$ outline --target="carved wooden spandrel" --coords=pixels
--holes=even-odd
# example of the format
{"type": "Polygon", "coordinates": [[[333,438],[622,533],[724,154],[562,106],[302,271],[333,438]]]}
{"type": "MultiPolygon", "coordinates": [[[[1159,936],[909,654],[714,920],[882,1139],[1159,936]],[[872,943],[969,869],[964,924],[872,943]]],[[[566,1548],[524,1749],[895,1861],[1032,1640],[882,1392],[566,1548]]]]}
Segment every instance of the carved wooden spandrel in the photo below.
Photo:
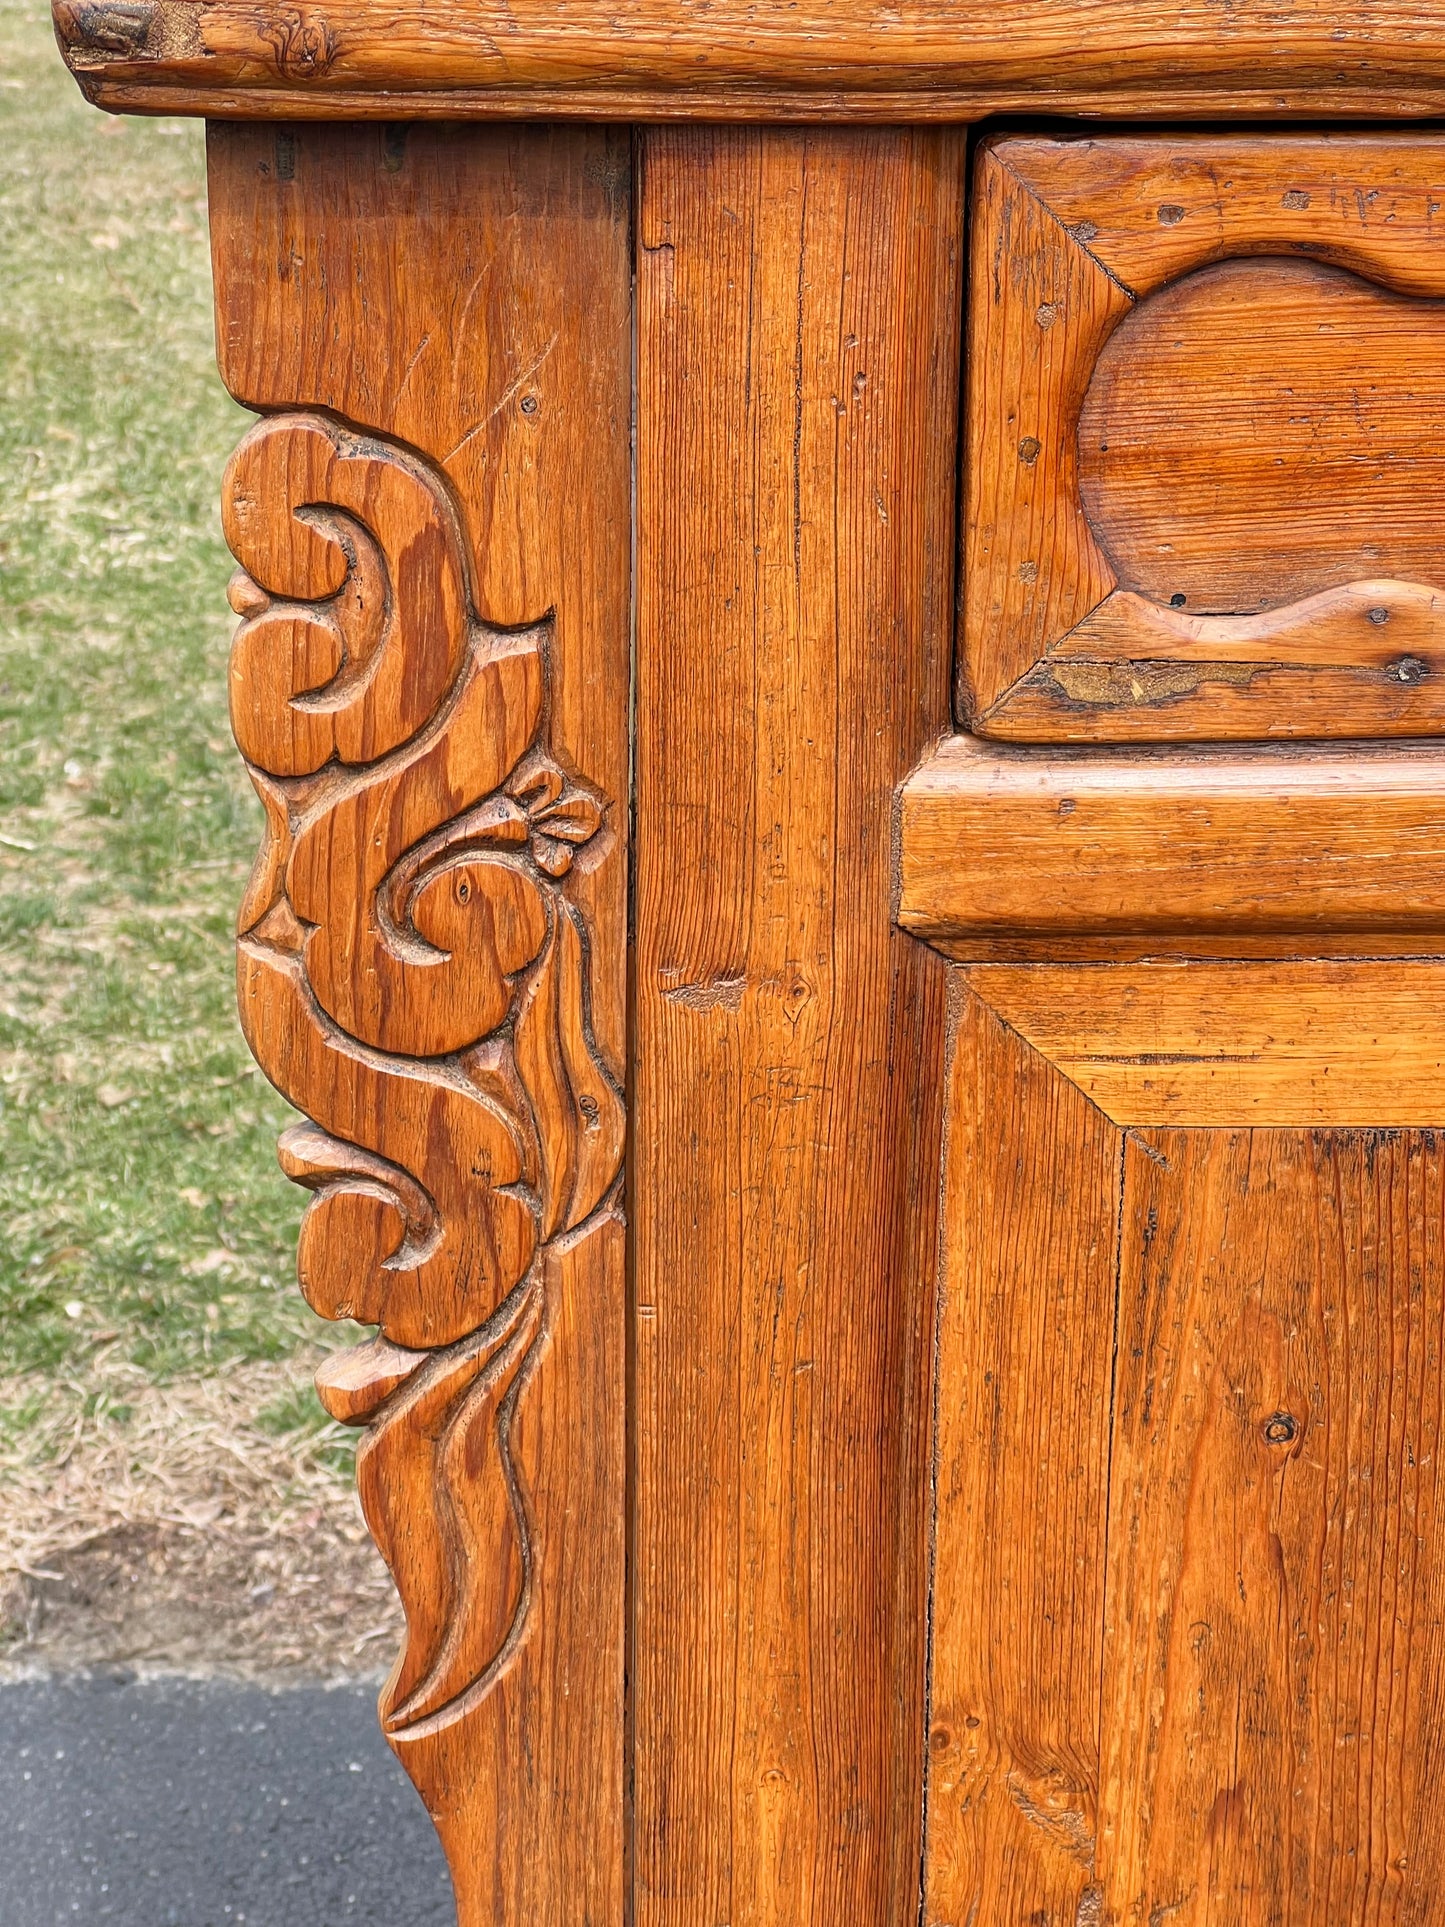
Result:
{"type": "Polygon", "coordinates": [[[225,477],[224,526],[242,567],[231,593],[242,618],[232,653],[234,728],[267,809],[267,836],[241,916],[239,990],[245,1035],[268,1077],[310,1120],[282,1137],[282,1168],[314,1194],[300,1233],[299,1280],[320,1314],[380,1325],[379,1338],[323,1367],[318,1388],[334,1417],[369,1427],[358,1458],[363,1507],[408,1606],[409,1641],[383,1697],[384,1723],[397,1749],[460,1716],[485,1692],[525,1632],[533,1578],[529,1498],[510,1441],[548,1326],[551,1252],[614,1209],[624,1134],[618,1071],[605,1062],[589,1025],[587,933],[566,889],[569,870],[608,834],[604,799],[558,764],[547,749],[547,622],[509,634],[476,619],[456,516],[444,481],[419,458],[310,414],[267,419],[240,446],[225,477]]]}
{"type": "MultiPolygon", "coordinates": [[[[519,631],[549,612],[549,735],[555,754],[619,806],[628,789],[630,283],[628,134],[622,129],[337,126],[281,129],[231,122],[208,128],[210,202],[222,379],[238,400],[268,416],[303,408],[367,428],[421,457],[446,479],[462,529],[478,615],[499,628],[519,631]]],[[[594,846],[568,883],[594,942],[594,1028],[612,1062],[625,1053],[626,818],[614,814],[605,861],[594,846]]]]}
{"type": "Polygon", "coordinates": [[[357,1457],[362,1503],[408,1607],[408,1645],[382,1700],[386,1728],[439,1829],[465,1927],[621,1927],[624,1914],[627,1344],[626,1238],[621,1210],[629,757],[630,353],[629,138],[619,129],[222,125],[208,131],[219,367],[229,391],[264,419],[239,450],[227,484],[226,525],[242,565],[232,713],[269,825],[242,917],[242,1001],[259,1051],[307,1116],[281,1147],[286,1170],[312,1191],[298,1254],[304,1288],[319,1309],[379,1325],[379,1338],[327,1366],[322,1391],[331,1411],[367,1426],[357,1457]]]}

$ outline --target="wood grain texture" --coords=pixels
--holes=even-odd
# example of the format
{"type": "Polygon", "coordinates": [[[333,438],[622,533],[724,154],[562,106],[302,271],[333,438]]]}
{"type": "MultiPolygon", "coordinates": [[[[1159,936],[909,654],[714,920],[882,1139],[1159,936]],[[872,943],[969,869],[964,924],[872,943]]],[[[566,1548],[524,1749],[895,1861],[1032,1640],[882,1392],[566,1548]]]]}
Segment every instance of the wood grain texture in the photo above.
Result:
{"type": "Polygon", "coordinates": [[[1285,956],[1341,940],[1365,954],[1439,948],[1445,929],[1445,846],[1439,804],[1445,769],[1434,745],[1365,748],[1211,747],[1099,752],[992,745],[960,734],[946,742],[901,788],[898,921],[961,959],[1006,953],[1071,954],[1067,946],[1112,940],[1200,940],[1215,948],[1236,941],[1285,956]]]}
{"type": "Polygon", "coordinates": [[[1008,137],[984,147],[977,172],[965,542],[969,569],[959,703],[981,733],[1013,740],[1142,740],[1435,735],[1445,730],[1440,574],[1432,540],[1442,464],[1429,342],[1445,295],[1445,231],[1439,224],[1440,136],[1250,136],[1228,133],[1091,140],[1008,137]]]}
{"type": "Polygon", "coordinates": [[[1120,1135],[1081,1094],[960,984],[948,1067],[943,1271],[938,1318],[933,1616],[924,1926],[1098,1920],[1095,1850],[1099,1787],[1099,1733],[1116,1245],[1121,1182],[1120,1135]]]}
{"type": "Polygon", "coordinates": [[[1013,0],[1006,10],[983,0],[615,0],[604,10],[566,0],[463,0],[444,9],[384,0],[285,7],[244,0],[55,0],[53,12],[63,51],[90,97],[111,108],[236,118],[253,115],[408,118],[472,114],[877,119],[964,118],[1013,109],[1160,115],[1322,113],[1393,116],[1437,113],[1445,80],[1435,11],[1419,0],[1246,0],[1224,13],[1205,0],[1013,0]]]}
{"type": "MultiPolygon", "coordinates": [[[[308,406],[383,432],[434,463],[449,486],[463,530],[478,615],[500,628],[521,628],[550,609],[554,623],[549,718],[557,752],[613,800],[628,794],[627,742],[612,705],[627,683],[630,521],[628,442],[630,334],[628,138],[605,130],[340,128],[291,130],[219,125],[210,128],[210,200],[221,375],[237,398],[261,411],[308,406]]],[[[618,815],[608,823],[608,861],[582,866],[575,885],[597,950],[597,1032],[616,1063],[624,1053],[626,867],[618,815]]]]}
{"type": "Polygon", "coordinates": [[[1210,1006],[1215,970],[1196,964],[1180,970],[969,970],[949,1063],[943,1282],[939,1314],[934,1618],[925,1909],[927,1927],[969,1920],[1158,1923],[1433,1921],[1445,1848],[1434,1791],[1441,1765],[1445,1616],[1440,1577],[1439,1384],[1445,1328],[1445,1166],[1438,1129],[1341,1129],[1359,1099],[1354,1046],[1336,1024],[1348,991],[1366,1005],[1386,991],[1425,1020],[1436,990],[1435,967],[1342,970],[1332,1011],[1311,991],[1309,967],[1235,967],[1237,1015],[1246,996],[1333,1061],[1337,1088],[1319,1094],[1314,1130],[1116,1128],[1014,1029],[1018,985],[1073,980],[1073,1036],[1113,1022],[1098,1005],[1146,999],[1161,975],[1210,1006]]]}
{"type": "Polygon", "coordinates": [[[645,136],[639,206],[637,845],[635,1163],[632,1176],[637,1275],[635,1911],[639,1927],[818,1927],[910,1918],[918,1897],[929,1355],[944,1026],[943,969],[889,926],[891,790],[947,716],[963,145],[953,134],[694,130],[645,136]]]}
{"type": "Polygon", "coordinates": [[[1139,300],[1199,266],[1239,256],[1284,255],[1332,263],[1406,294],[1433,297],[1445,293],[1445,239],[1436,205],[1445,139],[1437,130],[1296,132],[1241,127],[1132,136],[1006,137],[1006,164],[1027,191],[1048,207],[1065,231],[1139,300]]]}
{"type": "Polygon", "coordinates": [[[976,163],[972,199],[964,477],[966,565],[963,580],[963,637],[958,669],[963,716],[989,715],[999,696],[1027,673],[1055,639],[1073,630],[1107,597],[1116,579],[1084,512],[1079,471],[1078,417],[1086,374],[1132,303],[1129,295],[1084,248],[1068,243],[1045,204],[1020,189],[1003,143],[984,145],[976,163]]]}
{"type": "Polygon", "coordinates": [[[1119,1125],[1436,1127],[1445,1116],[1445,964],[1414,959],[1402,961],[1148,964],[984,965],[967,969],[967,983],[995,1014],[1119,1125]]]}
{"type": "Polygon", "coordinates": [[[1437,1132],[1158,1132],[1127,1140],[1118,1376],[1110,1515],[1100,1850],[1104,1919],[1130,1927],[1156,1922],[1422,1923],[1436,1919],[1445,1871],[1445,1837],[1438,1800],[1445,1662],[1439,1390],[1445,1317],[1445,1165],[1437,1132]]]}
{"type": "Polygon", "coordinates": [[[212,129],[211,188],[222,372],[236,395],[265,412],[226,475],[224,524],[238,559],[232,717],[267,812],[267,837],[241,916],[242,1023],[264,1070],[309,1119],[282,1139],[282,1168],[315,1194],[302,1226],[298,1272],[318,1311],[380,1324],[381,1338],[325,1371],[318,1389],[336,1417],[370,1426],[357,1458],[363,1506],[408,1608],[408,1641],[381,1699],[384,1727],[438,1822],[466,1927],[546,1919],[595,1927],[622,1922],[624,1865],[625,1266],[618,1197],[623,1143],[629,542],[627,150],[601,133],[212,129]]]}
{"type": "MultiPolygon", "coordinates": [[[[1089,524],[1111,558],[1120,585],[1160,606],[1238,615],[1278,609],[1332,588],[1375,577],[1445,588],[1438,532],[1445,506],[1445,374],[1445,303],[1397,295],[1330,266],[1272,260],[1224,262],[1189,275],[1125,317],[1098,358],[1079,424],[1080,486],[1089,524]]],[[[1416,680],[1436,666],[1416,659],[1416,680]]]]}

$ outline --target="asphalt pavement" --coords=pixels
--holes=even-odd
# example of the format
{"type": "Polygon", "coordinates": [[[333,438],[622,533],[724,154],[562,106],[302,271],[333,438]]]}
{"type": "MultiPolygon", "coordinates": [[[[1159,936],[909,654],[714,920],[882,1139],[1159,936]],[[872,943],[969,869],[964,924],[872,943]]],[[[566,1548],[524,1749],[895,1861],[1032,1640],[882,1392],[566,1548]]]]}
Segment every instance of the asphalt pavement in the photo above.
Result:
{"type": "Polygon", "coordinates": [[[268,1689],[229,1681],[143,1680],[117,1674],[0,1685],[0,1927],[70,1927],[70,1923],[104,1923],[106,1927],[456,1927],[444,1857],[421,1803],[378,1731],[374,1687],[268,1689]]]}

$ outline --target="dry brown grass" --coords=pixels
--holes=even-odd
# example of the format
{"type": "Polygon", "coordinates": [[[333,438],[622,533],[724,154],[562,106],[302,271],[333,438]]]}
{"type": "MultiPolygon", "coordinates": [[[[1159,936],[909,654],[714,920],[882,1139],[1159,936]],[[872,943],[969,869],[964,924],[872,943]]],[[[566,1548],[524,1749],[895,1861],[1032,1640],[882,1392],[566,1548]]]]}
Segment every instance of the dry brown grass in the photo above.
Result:
{"type": "Polygon", "coordinates": [[[94,1367],[84,1383],[37,1375],[0,1381],[0,1408],[9,1416],[0,1440],[0,1617],[4,1620],[2,1673],[119,1664],[142,1670],[220,1671],[269,1679],[373,1676],[384,1670],[401,1640],[402,1618],[389,1578],[366,1534],[350,1481],[338,1466],[339,1428],[305,1429],[271,1437],[260,1422],[295,1399],[310,1360],[235,1363],[212,1376],[152,1384],[138,1368],[121,1359],[94,1367]]]}
{"type": "Polygon", "coordinates": [[[200,126],[114,119],[87,108],[58,59],[45,0],[0,0],[0,853],[0,1666],[116,1665],[323,1678],[379,1670],[396,1646],[400,1612],[359,1519],[342,1450],[315,1403],[297,1396],[326,1338],[290,1280],[301,1197],[277,1172],[273,1139],[292,1116],[249,1064],[234,1018],[230,924],[262,823],[226,730],[227,557],[217,510],[223,461],[251,419],[225,396],[215,369],[200,126]]]}

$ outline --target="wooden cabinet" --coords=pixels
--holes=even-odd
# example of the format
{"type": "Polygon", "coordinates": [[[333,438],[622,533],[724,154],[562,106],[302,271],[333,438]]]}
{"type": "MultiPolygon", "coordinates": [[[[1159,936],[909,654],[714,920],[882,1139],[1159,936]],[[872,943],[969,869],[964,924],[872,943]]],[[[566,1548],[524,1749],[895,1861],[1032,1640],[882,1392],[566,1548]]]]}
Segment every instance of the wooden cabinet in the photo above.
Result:
{"type": "Polygon", "coordinates": [[[1431,5],[813,0],[273,8],[251,0],[56,3],[61,44],[100,106],[207,114],[221,375],[258,417],[223,482],[237,616],[232,715],[267,825],[240,922],[241,1018],[265,1071],[307,1118],[281,1141],[285,1172],[311,1191],[298,1270],[312,1304],[379,1329],[322,1375],[329,1409],[362,1426],[361,1497],[409,1613],[381,1718],[443,1833],[465,1927],[1426,1927],[1444,1905],[1445,1515],[1435,1489],[1445,1368],[1445,551],[1445,138],[1411,120],[1439,110],[1444,17],[1431,5]]]}

